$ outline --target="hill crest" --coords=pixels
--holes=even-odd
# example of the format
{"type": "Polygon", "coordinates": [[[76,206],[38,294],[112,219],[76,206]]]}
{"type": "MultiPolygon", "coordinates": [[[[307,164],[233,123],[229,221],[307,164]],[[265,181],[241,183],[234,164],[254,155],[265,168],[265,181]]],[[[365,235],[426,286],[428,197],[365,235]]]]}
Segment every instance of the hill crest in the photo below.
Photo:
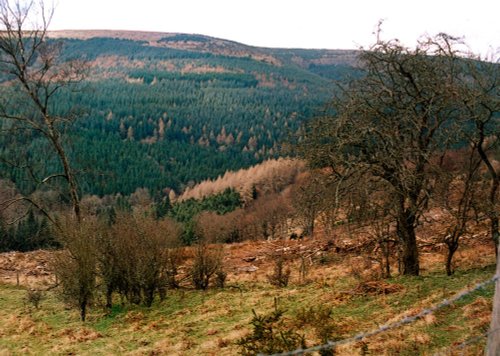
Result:
{"type": "Polygon", "coordinates": [[[110,38],[146,42],[148,46],[170,48],[207,53],[232,57],[247,57],[280,66],[285,62],[292,63],[301,67],[306,68],[311,65],[355,65],[358,51],[354,50],[332,49],[273,48],[251,46],[231,40],[212,37],[208,35],[167,32],[156,32],[121,30],[58,30],[48,32],[50,38],[87,40],[94,38],[110,38]]]}

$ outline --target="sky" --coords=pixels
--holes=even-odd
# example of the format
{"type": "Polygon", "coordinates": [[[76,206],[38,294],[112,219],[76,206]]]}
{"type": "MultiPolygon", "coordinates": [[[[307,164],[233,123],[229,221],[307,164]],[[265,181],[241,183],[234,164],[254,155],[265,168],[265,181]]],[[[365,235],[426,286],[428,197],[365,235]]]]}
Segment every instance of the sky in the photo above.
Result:
{"type": "Polygon", "coordinates": [[[375,39],[374,32],[379,20],[383,20],[382,39],[397,38],[409,46],[414,46],[421,35],[434,35],[443,31],[454,36],[464,37],[473,52],[484,55],[500,53],[500,0],[421,0],[417,1],[393,0],[189,0],[55,0],[55,12],[50,29],[100,29],[131,30],[201,34],[235,41],[254,46],[275,47],[350,49],[369,46],[375,39]]]}

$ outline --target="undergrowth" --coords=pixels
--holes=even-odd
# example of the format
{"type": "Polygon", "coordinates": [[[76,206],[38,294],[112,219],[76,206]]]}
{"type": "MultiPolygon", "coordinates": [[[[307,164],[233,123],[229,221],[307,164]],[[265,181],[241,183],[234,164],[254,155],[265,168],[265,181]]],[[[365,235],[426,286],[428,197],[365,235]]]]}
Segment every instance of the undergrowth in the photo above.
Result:
{"type": "MultiPolygon", "coordinates": [[[[230,277],[226,288],[201,291],[186,289],[169,291],[164,301],[155,300],[152,308],[120,303],[117,299],[110,312],[95,305],[90,311],[87,322],[80,323],[78,313],[70,309],[50,291],[45,293],[36,307],[26,302],[26,289],[0,283],[0,354],[34,353],[39,354],[127,354],[203,354],[232,355],[243,352],[237,341],[248,339],[255,330],[256,318],[276,314],[275,298],[279,300],[279,317],[276,322],[294,341],[290,346],[301,346],[302,339],[309,346],[349,337],[416,313],[491,277],[494,272],[494,265],[485,267],[459,270],[451,278],[440,272],[429,272],[421,277],[396,277],[382,282],[399,288],[388,289],[392,293],[358,294],[358,282],[348,276],[337,279],[329,284],[319,280],[305,285],[292,282],[287,286],[278,289],[263,281],[242,288],[231,288],[230,277]]],[[[480,337],[470,342],[488,330],[493,289],[491,285],[470,295],[449,307],[444,308],[424,319],[403,327],[365,339],[362,343],[349,344],[338,348],[335,354],[379,354],[384,352],[408,355],[451,351],[466,341],[465,354],[474,354],[483,349],[486,339],[480,337]]]]}

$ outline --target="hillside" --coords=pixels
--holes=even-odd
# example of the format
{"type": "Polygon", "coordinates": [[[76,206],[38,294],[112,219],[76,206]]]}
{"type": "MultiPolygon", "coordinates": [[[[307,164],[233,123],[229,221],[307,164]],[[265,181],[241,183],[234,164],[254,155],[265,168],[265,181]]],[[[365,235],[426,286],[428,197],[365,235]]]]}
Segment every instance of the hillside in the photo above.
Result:
{"type": "MultiPolygon", "coordinates": [[[[251,333],[252,309],[259,315],[270,315],[276,303],[285,311],[282,321],[274,326],[279,330],[292,330],[305,335],[307,347],[321,344],[320,332],[328,332],[330,339],[341,340],[417,314],[491,278],[494,272],[494,252],[483,225],[474,227],[474,234],[465,239],[456,260],[457,273],[450,278],[443,272],[444,246],[438,243],[422,250],[422,276],[417,278],[401,276],[380,280],[380,268],[369,241],[349,239],[340,226],[333,241],[325,237],[300,241],[258,241],[224,245],[224,265],[228,275],[225,289],[211,288],[205,291],[195,291],[187,278],[179,289],[169,290],[165,301],[156,300],[151,308],[117,302],[110,313],[103,311],[103,295],[97,296],[87,323],[80,322],[76,311],[69,309],[52,290],[44,293],[37,309],[29,297],[28,288],[48,289],[54,280],[51,268],[52,252],[38,251],[25,254],[12,252],[0,255],[0,316],[3,321],[0,325],[0,353],[13,354],[25,353],[62,354],[193,355],[197,354],[234,355],[242,351],[237,341],[251,333]],[[267,276],[272,275],[276,256],[284,256],[291,273],[289,286],[282,288],[270,285],[267,276]],[[21,284],[16,287],[16,274],[21,284]]],[[[338,355],[369,354],[381,355],[450,354],[480,355],[486,342],[485,334],[489,325],[493,287],[489,285],[448,306],[415,321],[358,341],[344,344],[337,349],[338,355]]],[[[179,272],[185,274],[191,263],[189,258],[179,272]]],[[[188,256],[193,252],[189,248],[185,252],[188,256]]]]}
{"type": "MultiPolygon", "coordinates": [[[[221,175],[227,170],[236,170],[282,154],[282,143],[294,136],[303,121],[319,113],[334,93],[334,80],[344,80],[359,73],[352,67],[356,60],[356,51],[257,48],[230,41],[199,35],[117,31],[62,31],[50,33],[50,37],[63,43],[62,59],[84,58],[90,67],[87,79],[76,91],[60,92],[54,109],[57,114],[76,114],[78,118],[69,135],[66,144],[80,173],[79,182],[84,194],[130,194],[139,187],[146,187],[155,195],[169,188],[179,192],[194,183],[221,175]]],[[[33,132],[27,141],[26,136],[8,135],[0,137],[6,159],[24,159],[32,166],[43,168],[43,176],[58,173],[59,167],[45,143],[33,132]],[[22,154],[23,146],[32,152],[28,155],[22,154]]],[[[2,177],[10,179],[26,194],[36,188],[23,169],[1,166],[2,177]]]]}

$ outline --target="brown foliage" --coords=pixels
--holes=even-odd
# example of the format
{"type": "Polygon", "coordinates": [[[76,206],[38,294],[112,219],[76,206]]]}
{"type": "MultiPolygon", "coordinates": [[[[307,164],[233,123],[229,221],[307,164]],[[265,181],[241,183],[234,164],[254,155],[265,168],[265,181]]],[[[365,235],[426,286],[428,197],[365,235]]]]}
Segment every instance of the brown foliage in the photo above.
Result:
{"type": "Polygon", "coordinates": [[[235,172],[226,172],[223,176],[216,179],[202,182],[195,186],[187,189],[178,199],[182,201],[191,198],[199,199],[222,192],[228,188],[234,189],[240,193],[245,204],[249,203],[254,199],[255,191],[259,194],[276,193],[281,191],[288,185],[293,182],[297,174],[304,169],[304,163],[298,160],[285,159],[281,158],[276,160],[269,160],[249,168],[240,170],[235,172]]]}
{"type": "Polygon", "coordinates": [[[175,276],[177,272],[177,265],[181,259],[170,250],[179,246],[179,228],[175,223],[168,219],[157,221],[149,217],[145,217],[138,214],[134,215],[122,214],[117,217],[115,222],[101,244],[101,270],[107,285],[108,307],[110,303],[111,294],[116,290],[126,297],[131,303],[139,303],[144,302],[147,306],[151,305],[157,292],[162,296],[167,285],[176,285],[175,276]]]}
{"type": "Polygon", "coordinates": [[[206,211],[199,214],[196,219],[196,234],[201,237],[205,242],[214,243],[224,243],[235,242],[239,240],[240,233],[239,232],[240,224],[239,224],[242,213],[243,212],[239,209],[232,212],[222,215],[210,211],[206,211]]]}
{"type": "Polygon", "coordinates": [[[226,275],[222,270],[222,264],[223,258],[222,247],[217,245],[209,245],[201,241],[195,248],[193,264],[191,270],[192,281],[195,288],[203,290],[207,289],[213,276],[217,274],[217,283],[218,287],[223,287],[224,285],[226,275]]]}
{"type": "Polygon", "coordinates": [[[82,321],[85,321],[87,308],[94,296],[95,292],[97,273],[97,255],[96,246],[97,236],[102,230],[99,223],[94,219],[89,218],[79,223],[75,220],[71,218],[64,218],[60,225],[60,229],[56,231],[57,238],[64,248],[56,254],[53,263],[53,268],[62,288],[62,294],[66,301],[77,306],[79,308],[82,321]]]}

